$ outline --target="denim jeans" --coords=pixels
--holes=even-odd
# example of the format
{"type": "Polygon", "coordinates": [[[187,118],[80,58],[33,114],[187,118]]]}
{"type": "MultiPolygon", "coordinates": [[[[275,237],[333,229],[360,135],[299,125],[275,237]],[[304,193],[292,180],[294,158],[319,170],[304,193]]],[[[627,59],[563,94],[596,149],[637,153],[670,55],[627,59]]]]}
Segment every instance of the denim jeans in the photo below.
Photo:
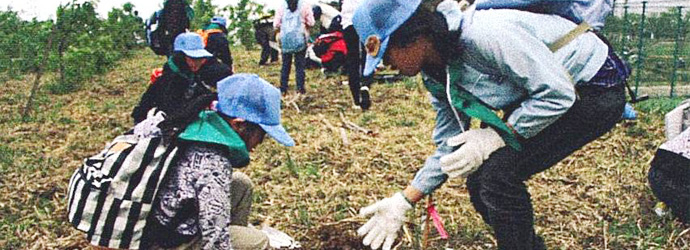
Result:
{"type": "Polygon", "coordinates": [[[280,89],[282,93],[286,93],[288,89],[288,84],[289,76],[291,69],[291,64],[294,55],[294,62],[296,70],[295,75],[296,76],[297,90],[301,93],[305,93],[304,81],[305,83],[305,67],[306,59],[305,61],[306,50],[302,50],[302,51],[294,53],[282,53],[281,84],[280,89]]]}
{"type": "Polygon", "coordinates": [[[534,136],[522,142],[523,151],[517,151],[510,147],[504,147],[494,152],[467,180],[467,186],[472,204],[481,215],[484,221],[494,229],[499,249],[544,249],[543,244],[535,233],[533,227],[533,210],[530,195],[524,182],[534,175],[548,169],[575,151],[609,131],[621,117],[625,101],[625,93],[622,85],[606,88],[599,86],[585,86],[577,89],[579,98],[569,110],[555,122],[534,136]]]}

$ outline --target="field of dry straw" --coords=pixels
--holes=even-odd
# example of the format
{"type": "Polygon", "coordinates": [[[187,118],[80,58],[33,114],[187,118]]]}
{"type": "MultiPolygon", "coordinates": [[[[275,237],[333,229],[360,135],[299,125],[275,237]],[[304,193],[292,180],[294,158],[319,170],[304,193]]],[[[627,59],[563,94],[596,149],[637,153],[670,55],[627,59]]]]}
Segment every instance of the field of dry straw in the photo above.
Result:
{"type": "MultiPolygon", "coordinates": [[[[403,188],[434,148],[430,139],[435,117],[419,79],[411,78],[395,83],[374,85],[372,93],[373,108],[366,112],[352,108],[349,90],[339,82],[346,77],[325,77],[316,69],[307,72],[307,94],[303,96],[289,95],[284,97],[283,122],[298,144],[288,150],[269,139],[254,152],[252,164],[243,170],[255,181],[254,209],[250,219],[255,224],[265,223],[286,232],[301,242],[306,249],[362,249],[354,230],[365,221],[355,215],[360,208],[403,188]],[[371,131],[354,130],[352,124],[371,131]]],[[[82,235],[66,222],[66,193],[69,176],[84,158],[99,151],[105,143],[131,126],[129,113],[146,87],[150,70],[161,65],[165,60],[144,49],[122,62],[111,72],[84,84],[81,90],[67,95],[53,95],[41,90],[31,120],[22,122],[18,114],[27,97],[34,76],[28,75],[19,80],[0,75],[0,213],[0,249],[78,249],[87,247],[82,235]]],[[[536,228],[552,249],[690,249],[690,235],[687,227],[668,217],[659,217],[651,211],[655,201],[646,182],[646,173],[653,154],[663,140],[662,109],[646,104],[651,108],[642,108],[639,121],[618,124],[614,130],[544,173],[538,175],[528,182],[536,213],[536,228]]],[[[428,249],[490,249],[496,247],[491,232],[471,206],[463,180],[457,179],[447,183],[433,195],[439,211],[451,236],[450,241],[441,240],[432,232],[428,249]]],[[[278,64],[262,67],[257,66],[259,52],[234,49],[236,72],[257,73],[277,86],[280,72],[278,64]]],[[[414,249],[423,208],[418,205],[406,234],[400,238],[399,249],[414,249]]],[[[49,75],[44,83],[53,81],[49,75]]]]}

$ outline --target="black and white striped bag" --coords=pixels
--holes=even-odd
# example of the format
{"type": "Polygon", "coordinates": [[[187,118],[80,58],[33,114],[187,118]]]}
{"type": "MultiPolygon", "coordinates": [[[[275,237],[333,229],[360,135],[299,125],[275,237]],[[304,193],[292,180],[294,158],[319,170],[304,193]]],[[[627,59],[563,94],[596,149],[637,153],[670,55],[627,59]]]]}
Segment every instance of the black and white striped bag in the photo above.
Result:
{"type": "Polygon", "coordinates": [[[86,159],[80,168],[75,171],[70,180],[69,188],[68,217],[72,225],[77,229],[86,233],[91,244],[108,248],[139,249],[147,217],[150,212],[159,187],[176,155],[178,148],[159,137],[140,138],[135,135],[121,135],[108,144],[102,152],[86,159]]]}

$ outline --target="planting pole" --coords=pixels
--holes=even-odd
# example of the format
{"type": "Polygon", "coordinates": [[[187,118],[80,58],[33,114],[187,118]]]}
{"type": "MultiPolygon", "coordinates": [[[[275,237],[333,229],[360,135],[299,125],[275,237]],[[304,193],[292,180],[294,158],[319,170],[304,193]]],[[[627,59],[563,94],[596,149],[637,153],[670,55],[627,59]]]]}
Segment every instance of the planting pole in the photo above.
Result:
{"type": "Polygon", "coordinates": [[[644,42],[644,31],[645,17],[646,7],[647,1],[643,1],[642,4],[642,14],[640,23],[639,34],[638,33],[639,38],[638,49],[637,70],[635,88],[635,95],[637,96],[638,92],[639,84],[642,72],[642,66],[644,58],[643,50],[644,42]]]}
{"type": "Polygon", "coordinates": [[[628,59],[627,56],[626,49],[627,37],[629,32],[628,15],[628,10],[629,6],[625,5],[624,7],[623,28],[623,34],[621,44],[621,54],[624,55],[626,60],[628,59]]]}
{"type": "Polygon", "coordinates": [[[676,77],[678,66],[679,48],[682,30],[683,23],[682,16],[682,6],[677,6],[678,14],[678,26],[676,34],[675,43],[673,65],[673,69],[671,78],[670,95],[671,98],[674,97],[674,89],[676,78],[676,77]]]}

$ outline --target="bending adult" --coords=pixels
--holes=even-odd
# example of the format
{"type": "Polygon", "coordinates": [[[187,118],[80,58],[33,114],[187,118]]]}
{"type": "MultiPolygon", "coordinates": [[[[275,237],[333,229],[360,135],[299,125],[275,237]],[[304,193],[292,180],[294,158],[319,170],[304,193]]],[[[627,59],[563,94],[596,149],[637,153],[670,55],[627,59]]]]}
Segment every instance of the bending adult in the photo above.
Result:
{"type": "Polygon", "coordinates": [[[574,35],[569,42],[556,42],[578,26],[574,23],[561,17],[507,9],[476,11],[472,5],[463,13],[457,2],[436,0],[369,0],[362,3],[354,15],[354,25],[368,53],[364,75],[372,74],[376,65],[382,60],[398,68],[402,74],[411,76],[422,72],[425,86],[432,94],[432,105],[438,113],[432,139],[438,147],[404,190],[361,210],[362,215],[374,215],[358,232],[364,236],[363,243],[374,248],[390,249],[409,210],[421,199],[440,187],[449,178],[466,177],[470,200],[485,222],[493,228],[499,249],[544,249],[543,240],[535,234],[533,227],[533,209],[525,181],[534,175],[548,169],[573,152],[604,134],[614,126],[622,113],[625,99],[622,81],[627,76],[621,62],[604,42],[591,32],[574,35]],[[470,117],[479,118],[488,127],[469,129],[470,117]],[[505,120],[499,119],[492,110],[504,110],[505,120]]]}
{"type": "Polygon", "coordinates": [[[358,34],[353,25],[353,16],[355,11],[363,0],[342,0],[341,24],[343,28],[343,35],[347,48],[348,52],[345,59],[345,69],[347,73],[349,87],[353,98],[354,104],[363,108],[364,109],[368,109],[370,105],[369,85],[368,81],[362,81],[362,73],[365,61],[364,60],[366,55],[360,45],[361,43],[358,34]]]}

